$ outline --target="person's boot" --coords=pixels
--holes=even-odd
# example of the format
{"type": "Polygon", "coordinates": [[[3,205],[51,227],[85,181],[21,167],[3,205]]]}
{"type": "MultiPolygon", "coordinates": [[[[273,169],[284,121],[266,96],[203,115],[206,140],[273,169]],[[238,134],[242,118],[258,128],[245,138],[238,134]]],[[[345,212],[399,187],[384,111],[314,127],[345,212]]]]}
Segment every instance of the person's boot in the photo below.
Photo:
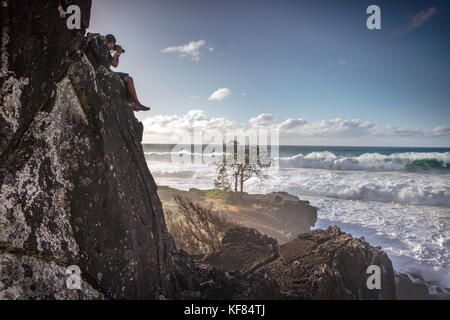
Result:
{"type": "Polygon", "coordinates": [[[148,111],[152,109],[141,104],[139,104],[138,107],[141,111],[148,111]]]}

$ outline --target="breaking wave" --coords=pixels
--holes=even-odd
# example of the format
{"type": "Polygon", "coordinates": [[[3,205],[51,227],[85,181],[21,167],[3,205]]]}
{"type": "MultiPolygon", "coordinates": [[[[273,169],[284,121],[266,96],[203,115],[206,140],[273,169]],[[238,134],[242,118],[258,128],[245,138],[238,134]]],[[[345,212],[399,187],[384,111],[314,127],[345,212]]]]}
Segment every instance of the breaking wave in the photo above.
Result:
{"type": "Polygon", "coordinates": [[[389,155],[384,155],[377,153],[368,153],[353,157],[338,157],[334,154],[325,150],[324,152],[314,152],[306,155],[300,154],[290,157],[285,157],[279,158],[281,168],[308,168],[332,170],[347,171],[402,171],[415,172],[438,171],[450,172],[450,152],[440,153],[435,152],[431,153],[397,153],[389,155]]]}

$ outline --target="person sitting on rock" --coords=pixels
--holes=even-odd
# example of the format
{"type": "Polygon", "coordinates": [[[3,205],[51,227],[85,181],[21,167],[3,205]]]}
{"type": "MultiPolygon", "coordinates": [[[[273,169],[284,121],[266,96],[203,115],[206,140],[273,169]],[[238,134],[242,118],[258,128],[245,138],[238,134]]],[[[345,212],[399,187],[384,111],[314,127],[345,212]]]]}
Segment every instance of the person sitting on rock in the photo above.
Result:
{"type": "MultiPolygon", "coordinates": [[[[125,83],[128,90],[129,95],[133,101],[128,102],[128,106],[135,111],[147,111],[151,109],[141,104],[137,96],[133,79],[129,74],[120,72],[116,72],[125,83]]],[[[106,37],[107,46],[110,51],[115,50],[114,56],[111,56],[110,66],[117,68],[119,64],[119,58],[123,51],[121,46],[116,45],[116,38],[112,34],[108,34],[106,37]]]]}

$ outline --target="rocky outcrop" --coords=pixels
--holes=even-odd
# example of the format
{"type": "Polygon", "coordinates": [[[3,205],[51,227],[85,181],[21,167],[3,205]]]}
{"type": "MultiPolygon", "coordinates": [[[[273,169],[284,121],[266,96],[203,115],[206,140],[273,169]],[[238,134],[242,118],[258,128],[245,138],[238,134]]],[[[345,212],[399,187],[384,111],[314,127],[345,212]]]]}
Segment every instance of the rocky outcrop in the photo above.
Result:
{"type": "Polygon", "coordinates": [[[201,262],[220,267],[220,269],[229,272],[234,272],[238,271],[244,274],[250,273],[256,270],[270,262],[278,258],[278,246],[276,240],[263,235],[256,230],[240,227],[242,228],[233,229],[227,232],[222,240],[222,250],[219,252],[215,252],[208,254],[201,259],[201,262]]]}
{"type": "Polygon", "coordinates": [[[245,195],[249,198],[252,199],[254,203],[258,203],[263,208],[267,207],[270,211],[270,216],[278,220],[276,227],[285,230],[286,237],[290,240],[294,238],[299,234],[309,232],[315,224],[317,220],[317,208],[309,204],[309,201],[300,200],[297,196],[289,194],[285,192],[273,192],[266,195],[245,195]]]}
{"type": "Polygon", "coordinates": [[[26,248],[54,257],[69,265],[78,265],[85,274],[111,298],[157,299],[161,296],[174,297],[174,286],[171,276],[171,258],[172,242],[166,230],[161,203],[156,192],[157,188],[144,159],[141,142],[143,128],[125,104],[126,92],[121,79],[106,67],[104,58],[107,51],[104,38],[98,36],[87,39],[83,37],[89,18],[90,0],[69,1],[81,6],[83,18],[83,30],[68,30],[64,20],[65,1],[45,1],[2,1],[2,67],[1,84],[2,106],[1,110],[0,215],[0,241],[16,248],[26,248]]]}
{"type": "Polygon", "coordinates": [[[278,247],[274,240],[261,235],[257,231],[245,228],[239,228],[231,231],[224,237],[223,250],[203,257],[201,261],[224,271],[234,271],[238,268],[241,273],[246,274],[250,272],[266,272],[273,278],[280,288],[283,298],[288,299],[396,299],[394,273],[391,261],[379,247],[373,247],[363,240],[354,238],[350,235],[342,232],[336,227],[331,227],[327,230],[316,230],[312,232],[303,234],[294,240],[278,247]],[[370,290],[366,284],[368,279],[367,268],[372,265],[379,266],[381,271],[381,289],[370,290]],[[231,263],[236,260],[236,264],[231,263]]]}
{"type": "Polygon", "coordinates": [[[178,298],[189,300],[228,300],[281,299],[281,294],[279,286],[270,274],[266,270],[261,270],[245,274],[238,271],[226,271],[222,269],[216,268],[209,264],[197,261],[182,251],[173,254],[173,262],[175,278],[177,285],[178,298]]]}
{"type": "Polygon", "coordinates": [[[212,204],[214,209],[220,212],[228,219],[243,226],[256,229],[270,237],[274,238],[280,243],[284,243],[293,239],[302,233],[309,232],[310,228],[314,226],[317,220],[317,208],[313,207],[309,202],[300,200],[297,196],[289,194],[285,192],[275,192],[267,194],[257,194],[239,193],[211,190],[201,190],[192,188],[188,191],[180,190],[164,186],[160,186],[158,190],[165,211],[169,210],[173,212],[177,212],[177,206],[173,199],[174,196],[179,196],[190,199],[195,202],[208,203],[212,204]]]}

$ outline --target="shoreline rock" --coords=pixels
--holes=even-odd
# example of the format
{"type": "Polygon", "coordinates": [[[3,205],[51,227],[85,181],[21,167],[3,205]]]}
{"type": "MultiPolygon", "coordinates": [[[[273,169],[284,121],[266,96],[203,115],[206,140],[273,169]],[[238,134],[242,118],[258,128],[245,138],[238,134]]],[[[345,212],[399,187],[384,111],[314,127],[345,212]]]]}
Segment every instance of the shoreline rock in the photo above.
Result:
{"type": "Polygon", "coordinates": [[[359,299],[396,300],[396,292],[393,267],[389,258],[380,248],[371,246],[367,242],[340,231],[339,227],[330,227],[326,230],[315,230],[309,233],[302,234],[291,242],[278,246],[275,240],[262,235],[258,231],[242,227],[232,230],[224,237],[223,250],[206,255],[199,261],[206,263],[224,271],[234,271],[237,267],[242,274],[254,272],[264,272],[269,274],[275,281],[279,285],[283,299],[306,299],[321,300],[328,299],[337,300],[359,299]],[[381,289],[370,290],[367,286],[367,280],[369,276],[366,271],[370,265],[376,265],[380,267],[381,273],[381,289]],[[236,261],[236,267],[229,261],[236,261]]]}

